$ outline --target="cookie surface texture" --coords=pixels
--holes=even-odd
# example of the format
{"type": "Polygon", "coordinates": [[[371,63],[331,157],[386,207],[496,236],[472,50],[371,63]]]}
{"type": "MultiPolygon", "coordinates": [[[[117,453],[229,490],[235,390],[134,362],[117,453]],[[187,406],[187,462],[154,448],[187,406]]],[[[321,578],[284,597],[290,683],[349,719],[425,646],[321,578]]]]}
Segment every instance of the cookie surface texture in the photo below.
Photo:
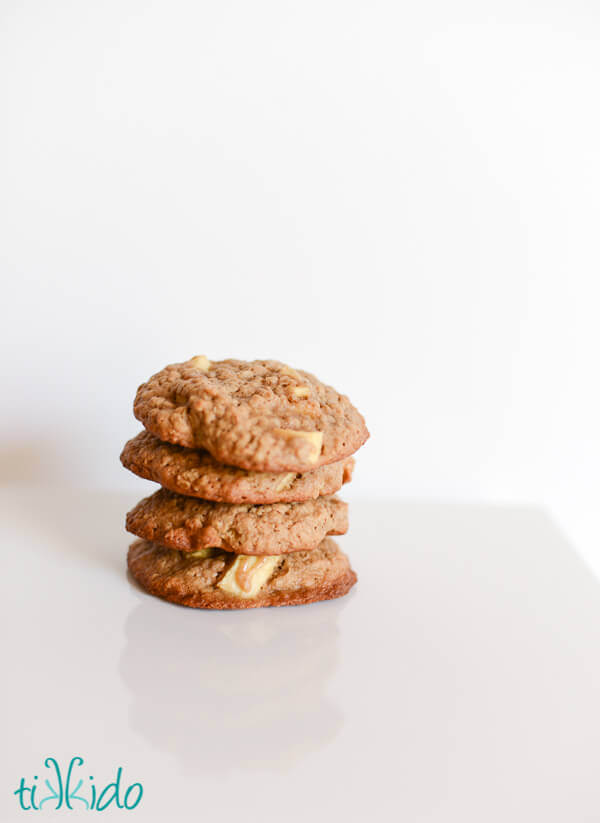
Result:
{"type": "Polygon", "coordinates": [[[344,534],[348,529],[347,504],[335,497],[324,497],[297,503],[281,503],[258,505],[217,503],[179,495],[161,488],[156,493],[141,501],[127,514],[126,529],[139,537],[179,551],[195,551],[205,548],[218,548],[245,555],[274,555],[316,548],[328,534],[344,534]]]}
{"type": "Polygon", "coordinates": [[[205,450],[187,448],[163,442],[149,432],[143,431],[126,444],[121,455],[121,463],[136,475],[158,483],[173,492],[212,501],[232,503],[254,503],[297,502],[335,493],[345,483],[351,481],[355,458],[349,457],[307,472],[253,472],[220,463],[205,450]]]}
{"type": "Polygon", "coordinates": [[[139,387],[134,404],[134,413],[147,429],[161,440],[186,447],[206,449],[218,462],[254,471],[269,472],[305,472],[343,459],[354,453],[369,436],[364,419],[347,398],[309,373],[293,369],[275,360],[242,361],[233,359],[211,362],[203,355],[185,362],[168,366],[139,387]]]}

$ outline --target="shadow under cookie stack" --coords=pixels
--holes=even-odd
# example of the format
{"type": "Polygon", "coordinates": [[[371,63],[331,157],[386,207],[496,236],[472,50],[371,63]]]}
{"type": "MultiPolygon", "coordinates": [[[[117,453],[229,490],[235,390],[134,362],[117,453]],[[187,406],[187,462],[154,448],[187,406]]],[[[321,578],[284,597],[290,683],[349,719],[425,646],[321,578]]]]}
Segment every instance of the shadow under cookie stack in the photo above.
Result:
{"type": "Polygon", "coordinates": [[[302,604],[344,596],[357,580],[347,558],[328,535],[344,534],[348,528],[347,505],[334,495],[351,478],[354,465],[352,455],[369,437],[363,418],[347,398],[309,374],[272,360],[251,361],[227,360],[211,362],[203,355],[185,362],[167,366],[138,388],[133,412],[146,429],[127,443],[120,457],[124,466],[139,476],[159,483],[163,488],[141,501],[127,514],[126,528],[138,538],[129,548],[128,565],[133,576],[147,592],[178,604],[199,608],[226,609],[302,604]]]}

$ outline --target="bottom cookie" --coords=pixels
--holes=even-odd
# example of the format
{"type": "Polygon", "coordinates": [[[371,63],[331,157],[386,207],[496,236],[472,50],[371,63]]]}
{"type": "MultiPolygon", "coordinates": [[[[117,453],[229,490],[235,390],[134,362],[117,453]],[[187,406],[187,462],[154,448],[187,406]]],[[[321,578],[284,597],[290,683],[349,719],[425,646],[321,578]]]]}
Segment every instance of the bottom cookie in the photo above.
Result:
{"type": "Polygon", "coordinates": [[[208,550],[192,553],[168,549],[146,540],[138,540],[131,544],[128,554],[128,566],[134,578],[149,593],[177,604],[198,608],[217,609],[237,609],[270,606],[298,605],[341,597],[347,593],[357,580],[347,557],[330,538],[326,538],[316,549],[285,554],[276,557],[236,555],[218,550],[208,550]]]}

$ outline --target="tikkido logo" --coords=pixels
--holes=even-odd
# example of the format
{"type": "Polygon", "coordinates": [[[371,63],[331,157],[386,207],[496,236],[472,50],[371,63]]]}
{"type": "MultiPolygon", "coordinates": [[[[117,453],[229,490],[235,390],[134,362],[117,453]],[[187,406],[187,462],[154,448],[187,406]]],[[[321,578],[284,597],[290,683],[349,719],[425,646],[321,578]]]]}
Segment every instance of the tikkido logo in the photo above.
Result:
{"type": "Polygon", "coordinates": [[[81,772],[77,772],[84,764],[83,758],[76,756],[71,759],[64,772],[55,758],[47,757],[44,762],[44,767],[49,770],[47,777],[40,778],[35,774],[31,784],[27,785],[25,777],[21,778],[18,788],[14,792],[22,810],[60,809],[73,810],[93,810],[101,812],[110,807],[128,810],[136,809],[142,799],[143,789],[141,782],[134,782],[125,788],[121,786],[123,768],[118,766],[115,780],[102,787],[96,786],[93,775],[80,776],[81,772]]]}

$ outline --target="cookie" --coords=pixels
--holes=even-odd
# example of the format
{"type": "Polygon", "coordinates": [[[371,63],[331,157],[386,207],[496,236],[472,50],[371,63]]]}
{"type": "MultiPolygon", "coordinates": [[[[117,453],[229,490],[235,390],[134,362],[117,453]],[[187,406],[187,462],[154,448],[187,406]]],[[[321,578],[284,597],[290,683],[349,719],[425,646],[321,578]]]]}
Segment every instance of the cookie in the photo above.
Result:
{"type": "Polygon", "coordinates": [[[347,504],[334,497],[324,497],[297,503],[278,503],[261,505],[217,503],[179,495],[163,489],[142,500],[126,515],[126,529],[139,537],[173,549],[190,552],[206,548],[217,548],[245,555],[276,555],[302,550],[314,549],[329,534],[344,534],[348,529],[347,504]]]}
{"type": "Polygon", "coordinates": [[[128,566],[134,578],[149,593],[172,602],[192,607],[214,609],[236,609],[266,606],[297,605],[340,597],[347,593],[357,580],[356,575],[349,565],[348,559],[331,539],[326,539],[315,550],[296,552],[273,558],[245,558],[219,551],[215,556],[197,558],[185,553],[167,549],[145,540],[134,541],[128,552],[128,566]],[[246,561],[270,562],[271,566],[255,591],[249,595],[242,588],[233,594],[227,581],[235,566],[246,561]]]}
{"type": "Polygon", "coordinates": [[[138,476],[151,480],[170,490],[181,494],[218,502],[237,503],[297,502],[335,493],[345,483],[351,480],[354,464],[352,457],[306,472],[273,473],[269,472],[254,472],[225,465],[218,462],[206,450],[190,449],[161,441],[145,430],[127,442],[121,455],[121,463],[138,476]]]}
{"type": "Polygon", "coordinates": [[[364,420],[348,399],[307,372],[295,370],[275,360],[259,360],[248,362],[237,360],[209,361],[203,356],[197,356],[186,362],[167,366],[139,387],[134,404],[134,413],[147,429],[161,440],[190,448],[204,448],[219,462],[253,471],[268,472],[303,472],[344,459],[354,453],[369,436],[364,420]]]}

